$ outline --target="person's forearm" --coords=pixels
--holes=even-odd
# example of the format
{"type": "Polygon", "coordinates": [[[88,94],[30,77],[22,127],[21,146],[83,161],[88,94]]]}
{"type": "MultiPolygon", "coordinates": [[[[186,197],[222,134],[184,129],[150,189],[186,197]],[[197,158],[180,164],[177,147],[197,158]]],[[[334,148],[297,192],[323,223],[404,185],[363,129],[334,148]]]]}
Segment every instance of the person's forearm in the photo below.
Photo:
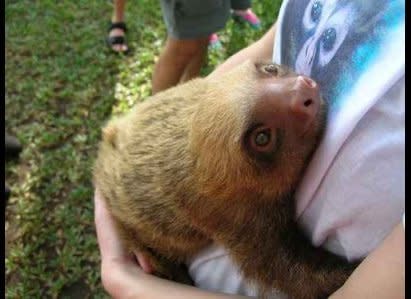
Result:
{"type": "Polygon", "coordinates": [[[358,298],[365,299],[370,298],[377,299],[388,298],[386,299],[397,298],[395,299],[405,298],[405,240],[404,229],[400,223],[396,227],[377,249],[372,252],[357,268],[346,282],[343,287],[333,294],[329,299],[354,299],[358,298]]]}
{"type": "Polygon", "coordinates": [[[271,60],[272,58],[274,42],[276,26],[276,24],[274,24],[269,31],[267,31],[263,37],[256,42],[238,52],[229,58],[223,63],[216,68],[209,76],[210,77],[216,76],[223,73],[228,71],[239,64],[248,59],[256,61],[261,60],[271,60]]]}
{"type": "Polygon", "coordinates": [[[182,298],[205,299],[246,299],[247,297],[212,292],[199,289],[191,286],[180,284],[170,281],[153,276],[149,275],[144,275],[139,282],[142,287],[141,292],[138,292],[136,296],[133,297],[133,299],[150,299],[154,298],[159,299],[177,299],[182,298]]]}

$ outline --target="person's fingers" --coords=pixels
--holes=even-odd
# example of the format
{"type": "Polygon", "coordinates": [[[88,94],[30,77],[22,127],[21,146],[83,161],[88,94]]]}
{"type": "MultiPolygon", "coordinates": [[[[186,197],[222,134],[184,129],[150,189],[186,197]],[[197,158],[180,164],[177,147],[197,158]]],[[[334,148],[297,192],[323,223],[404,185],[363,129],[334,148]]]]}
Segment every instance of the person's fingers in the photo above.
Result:
{"type": "Polygon", "coordinates": [[[95,222],[98,242],[100,249],[102,260],[108,259],[117,261],[123,263],[128,263],[133,262],[138,265],[147,273],[153,273],[153,268],[150,264],[148,259],[140,252],[135,252],[136,261],[126,251],[122,245],[115,227],[114,219],[107,208],[106,203],[99,191],[96,188],[94,197],[95,207],[95,222]]]}
{"type": "Polygon", "coordinates": [[[145,273],[151,274],[153,271],[154,270],[148,259],[140,252],[135,252],[135,255],[138,263],[145,273]]]}
{"type": "Polygon", "coordinates": [[[125,258],[127,255],[121,243],[121,241],[115,229],[115,224],[113,219],[110,213],[107,208],[105,201],[102,197],[98,190],[95,190],[94,200],[95,204],[95,222],[97,237],[98,242],[102,259],[107,257],[114,258],[125,258]]]}
{"type": "Polygon", "coordinates": [[[136,289],[141,280],[141,278],[147,275],[137,264],[136,262],[132,263],[128,262],[120,262],[116,260],[108,260],[108,261],[101,263],[101,280],[103,284],[104,289],[114,298],[131,298],[129,292],[136,289]]]}

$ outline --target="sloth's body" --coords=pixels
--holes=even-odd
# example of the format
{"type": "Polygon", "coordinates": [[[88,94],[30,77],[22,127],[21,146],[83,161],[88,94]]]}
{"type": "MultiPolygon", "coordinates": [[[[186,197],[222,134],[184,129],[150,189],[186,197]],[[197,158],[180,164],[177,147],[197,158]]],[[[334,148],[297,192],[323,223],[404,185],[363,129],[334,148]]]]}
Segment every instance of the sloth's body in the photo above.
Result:
{"type": "Polygon", "coordinates": [[[138,105],[124,117],[110,122],[103,131],[103,137],[94,171],[95,184],[105,198],[118,226],[119,232],[130,250],[138,250],[147,254],[157,273],[179,281],[185,280],[177,266],[212,241],[225,247],[239,267],[246,279],[255,284],[265,293],[272,288],[278,288],[294,298],[317,298],[328,295],[341,286],[354,268],[342,259],[319,248],[314,248],[298,229],[294,219],[294,207],[293,192],[323,131],[325,116],[325,106],[319,95],[316,83],[308,78],[298,76],[279,66],[247,62],[218,79],[197,79],[159,94],[138,105]]]}

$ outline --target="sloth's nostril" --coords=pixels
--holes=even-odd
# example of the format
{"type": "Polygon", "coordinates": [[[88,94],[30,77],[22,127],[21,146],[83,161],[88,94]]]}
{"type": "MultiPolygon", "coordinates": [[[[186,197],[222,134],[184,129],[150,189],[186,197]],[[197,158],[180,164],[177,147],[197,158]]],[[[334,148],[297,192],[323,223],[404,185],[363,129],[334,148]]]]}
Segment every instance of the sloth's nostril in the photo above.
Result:
{"type": "Polygon", "coordinates": [[[313,100],[312,99],[308,99],[304,102],[304,106],[306,107],[310,106],[313,102],[313,100]]]}

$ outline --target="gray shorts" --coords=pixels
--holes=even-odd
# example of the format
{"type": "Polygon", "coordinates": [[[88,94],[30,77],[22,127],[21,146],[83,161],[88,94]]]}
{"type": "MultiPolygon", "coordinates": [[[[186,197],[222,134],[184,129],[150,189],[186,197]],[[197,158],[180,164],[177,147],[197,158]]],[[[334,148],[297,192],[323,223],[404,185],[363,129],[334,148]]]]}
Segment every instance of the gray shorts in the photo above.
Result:
{"type": "Polygon", "coordinates": [[[169,36],[178,39],[187,39],[204,38],[224,27],[230,15],[230,0],[160,0],[163,16],[169,36]]]}

